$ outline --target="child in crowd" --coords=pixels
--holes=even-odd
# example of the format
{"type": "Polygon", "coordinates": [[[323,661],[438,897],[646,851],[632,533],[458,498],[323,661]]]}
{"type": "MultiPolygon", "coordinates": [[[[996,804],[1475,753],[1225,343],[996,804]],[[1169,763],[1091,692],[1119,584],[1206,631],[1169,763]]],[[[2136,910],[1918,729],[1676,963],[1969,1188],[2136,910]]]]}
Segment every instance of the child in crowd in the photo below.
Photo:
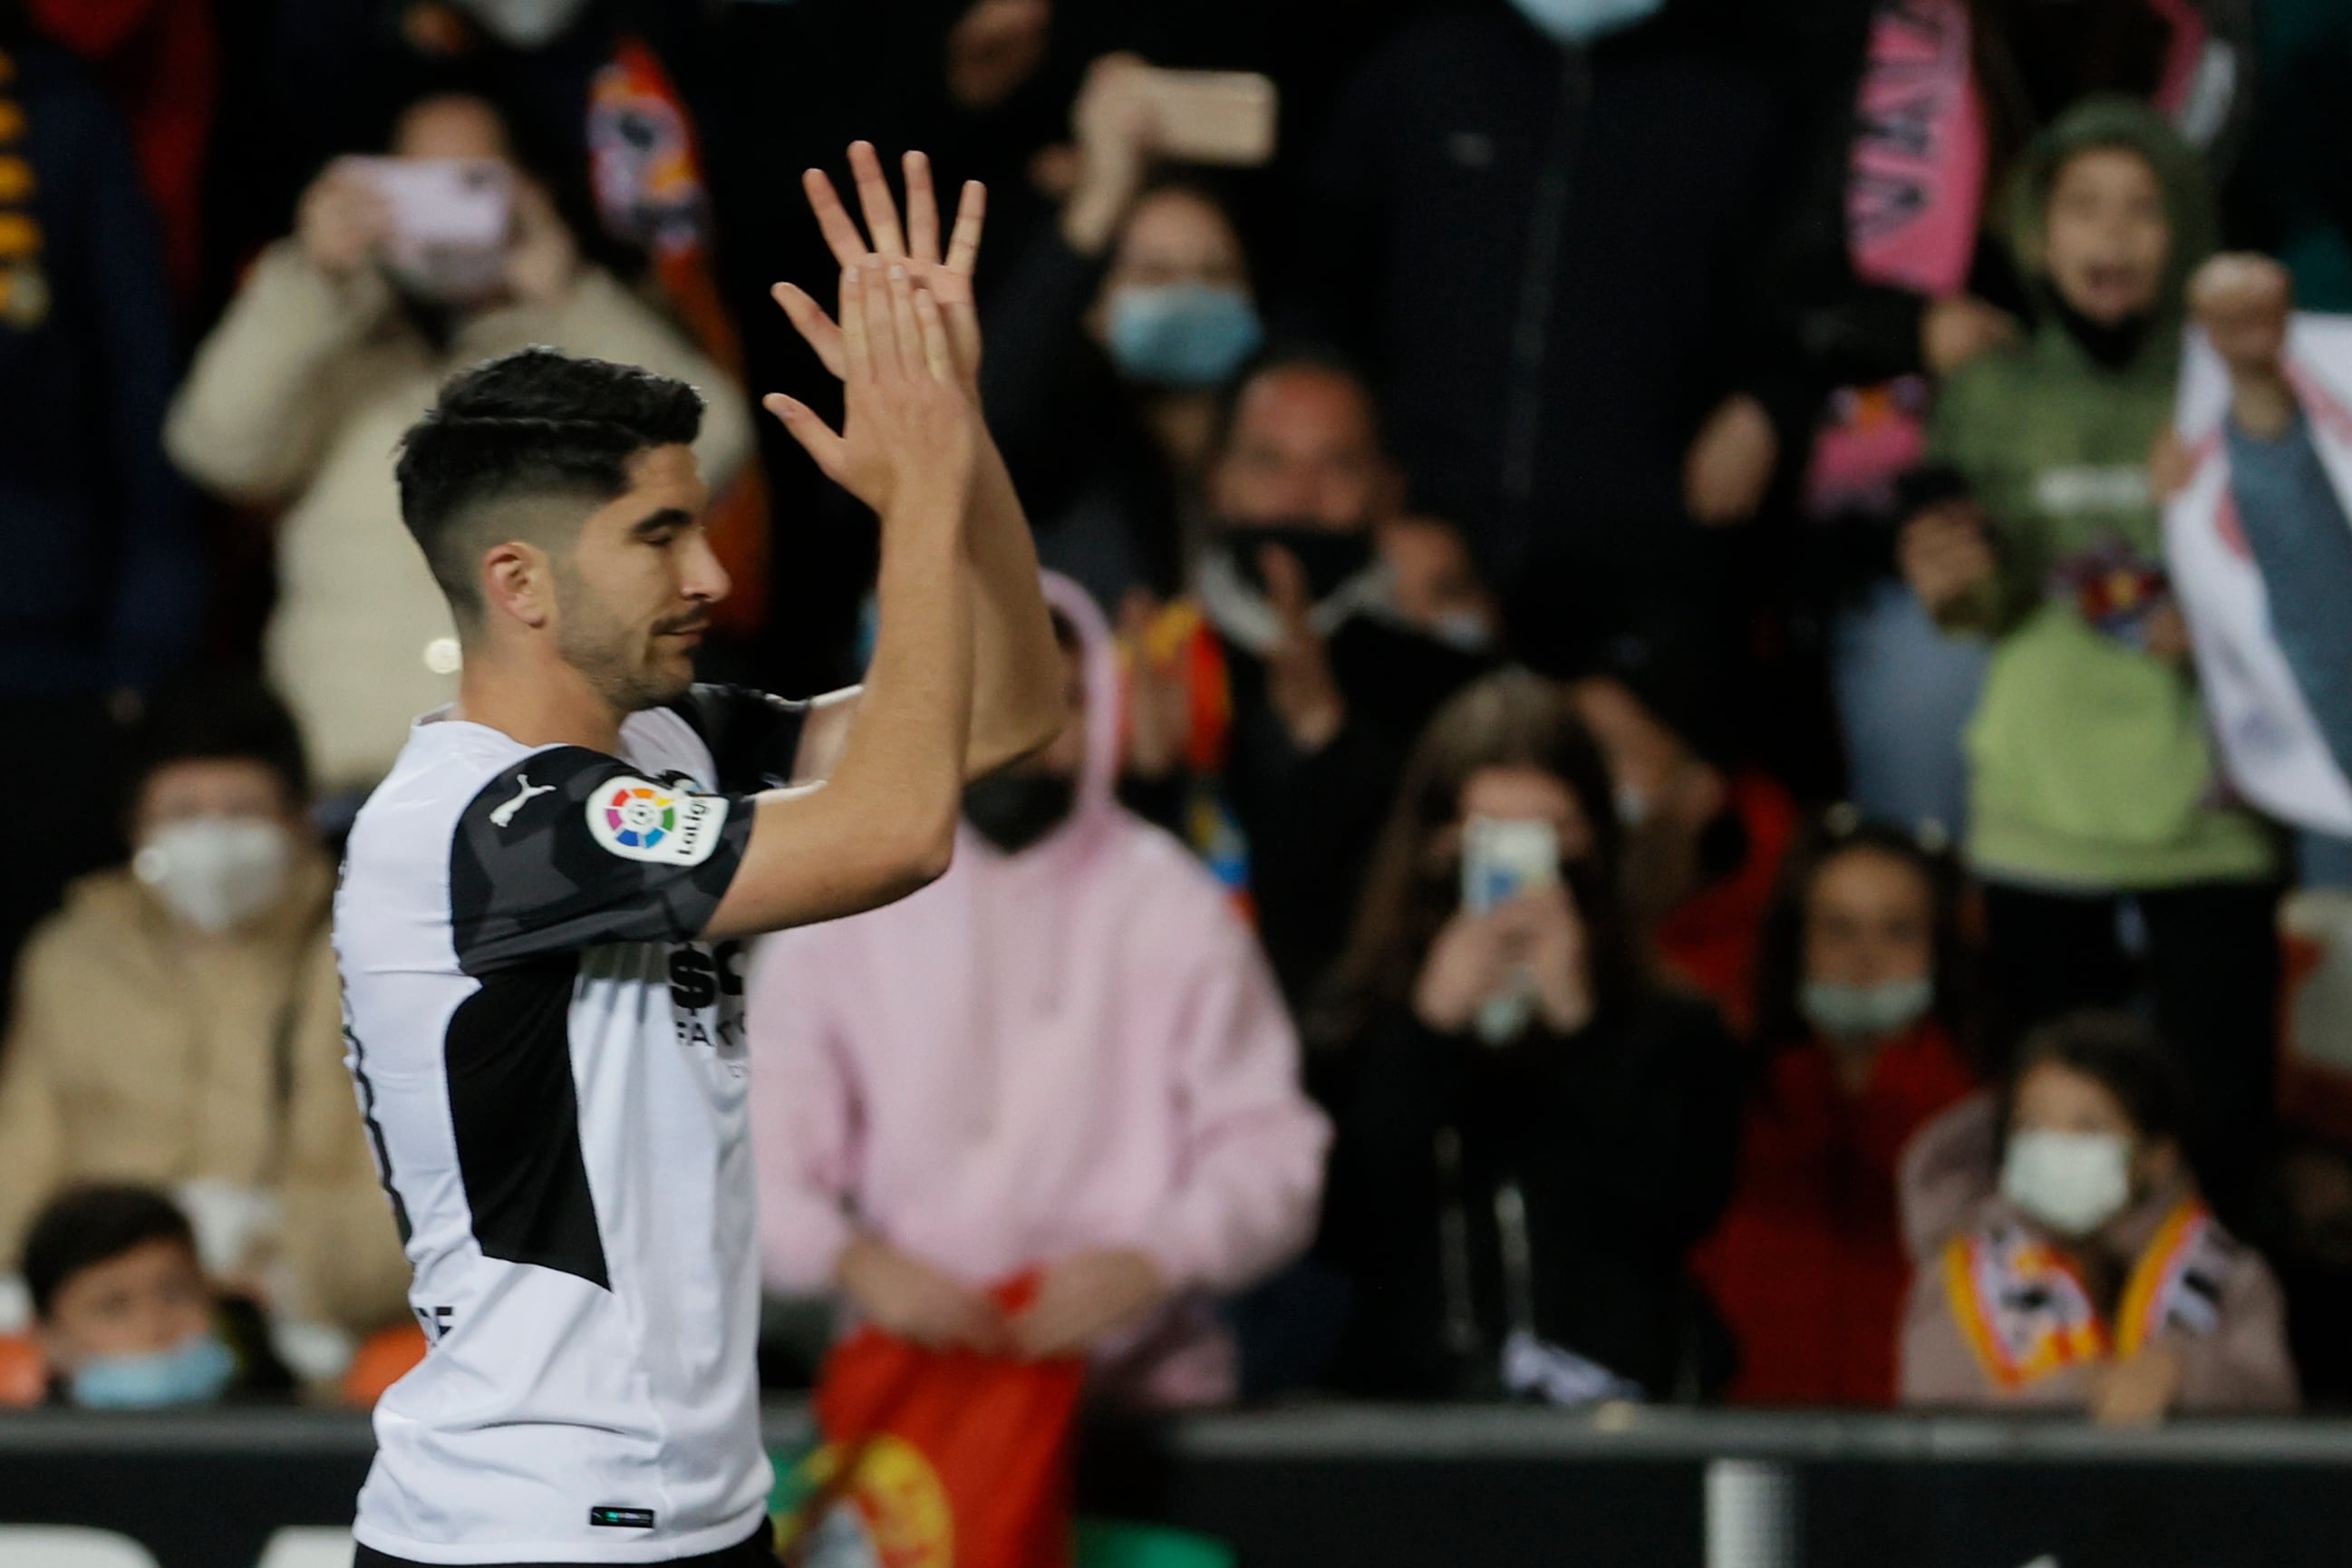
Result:
{"type": "Polygon", "coordinates": [[[1896,1215],[1896,1157],[1922,1123],[1970,1092],[1975,1079],[1961,1044],[1964,1004],[1956,868],[1898,829],[1857,822],[1841,807],[1791,866],[1768,921],[1758,1003],[1757,1059],[1746,1121],[1739,1185],[1722,1227],[1701,1254],[1702,1270],[1740,1342],[1741,1368],[1728,1396],[1748,1402],[1890,1405],[1895,1388],[1895,1344],[1908,1267],[1896,1215]]]}
{"type": "Polygon", "coordinates": [[[2093,100],[2064,115],[2032,150],[2021,173],[2013,242],[2047,317],[2029,342],[1972,360],[1949,380],[1934,416],[1930,455],[1963,477],[1973,492],[1915,518],[1902,542],[1906,576],[1946,627],[1993,638],[1994,658],[1967,739],[1971,771],[1967,861],[1986,884],[1989,988],[2005,1015],[2003,1038],[2073,1007],[2122,1005],[2133,992],[2125,905],[2146,937],[2158,1019],[2217,1110],[2215,1131],[2238,1146],[2263,1121],[2276,954],[2273,928],[2274,846],[2263,823],[2224,802],[2180,616],[2168,588],[2148,457],[2171,421],[2187,278],[2211,246],[2211,201],[2193,154],[2153,112],[2125,100],[2093,100]]]}
{"type": "Polygon", "coordinates": [[[23,1271],[34,1308],[37,1342],[49,1372],[52,1402],[120,1409],[207,1404],[240,1394],[289,1393],[293,1380],[268,1350],[260,1318],[248,1303],[220,1299],[200,1266],[190,1221],[162,1194],[136,1186],[86,1186],[58,1194],[37,1217],[24,1249],[23,1271]]]}
{"type": "Polygon", "coordinates": [[[1999,1193],[1981,1200],[1965,1228],[1920,1263],[1902,1340],[1901,1393],[1906,1405],[2076,1408],[2109,1424],[2152,1424],[2173,1413],[2290,1412],[2298,1403],[2278,1283],[2263,1259],[2231,1238],[2207,1209],[2183,1146],[2187,1093],[2162,1043],[2127,1015],[2083,1012],[2045,1026],[2024,1041],[2000,1104],[1999,1193]]]}
{"type": "Polygon", "coordinates": [[[1570,1404],[1621,1394],[1688,1398],[1719,1384],[1729,1357],[1727,1338],[1685,1265],[1688,1249],[1717,1219],[1731,1180],[1738,1119],[1729,1045],[1711,1007],[1657,989],[1636,963],[1618,890],[1620,835],[1601,753],[1560,687],[1521,670],[1482,679],[1443,707],[1416,750],[1373,864],[1355,936],[1328,1007],[1324,1089],[1339,1125],[1322,1247],[1324,1260],[1353,1288],[1354,1310],[1334,1382],[1351,1393],[1431,1397],[1517,1394],[1570,1404]],[[1485,910],[1464,900],[1465,841],[1497,828],[1557,847],[1556,876],[1524,867],[1523,891],[1485,910]]]}

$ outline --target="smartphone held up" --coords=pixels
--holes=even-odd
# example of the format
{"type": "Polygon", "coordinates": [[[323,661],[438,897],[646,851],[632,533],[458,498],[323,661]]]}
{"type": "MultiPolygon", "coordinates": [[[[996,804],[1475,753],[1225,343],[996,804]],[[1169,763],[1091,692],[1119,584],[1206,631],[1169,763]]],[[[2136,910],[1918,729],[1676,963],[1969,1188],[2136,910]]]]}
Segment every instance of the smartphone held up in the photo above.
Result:
{"type": "Polygon", "coordinates": [[[478,303],[497,295],[505,284],[506,256],[513,226],[514,181],[509,166],[496,159],[352,157],[343,166],[375,191],[388,210],[391,229],[383,252],[385,269],[409,292],[432,303],[457,306],[478,303]]]}

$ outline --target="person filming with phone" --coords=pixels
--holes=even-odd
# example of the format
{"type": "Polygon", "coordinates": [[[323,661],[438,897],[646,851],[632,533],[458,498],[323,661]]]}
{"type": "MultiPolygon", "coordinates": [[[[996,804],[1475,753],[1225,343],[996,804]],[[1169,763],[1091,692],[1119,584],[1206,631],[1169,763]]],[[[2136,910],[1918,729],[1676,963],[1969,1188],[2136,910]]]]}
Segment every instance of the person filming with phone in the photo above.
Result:
{"type": "Polygon", "coordinates": [[[499,109],[480,97],[442,93],[415,100],[396,116],[385,156],[334,160],[300,197],[295,233],[264,252],[197,357],[170,411],[164,437],[172,459],[193,479],[235,502],[278,510],[278,601],[266,634],[267,666],[309,736],[311,767],[326,800],[366,789],[386,771],[414,714],[450,701],[457,689],[458,646],[444,599],[400,522],[393,457],[400,434],[432,403],[438,384],[459,368],[534,343],[641,366],[698,386],[708,405],[696,450],[705,478],[721,487],[751,453],[751,424],[740,389],[610,274],[585,261],[542,182],[523,169],[499,109]]]}
{"type": "Polygon", "coordinates": [[[1609,1398],[1688,1398],[1719,1386],[1728,1370],[1729,1339],[1687,1268],[1687,1253],[1720,1215],[1732,1184],[1738,1106],[1729,1043],[1711,1007],[1655,988],[1635,961],[1617,890],[1620,839],[1603,758],[1560,687],[1521,670],[1475,682],[1443,707],[1418,746],[1370,871],[1353,941],[1315,1029],[1317,1081],[1332,1104],[1338,1131],[1319,1258],[1351,1287],[1354,1306],[1332,1382],[1349,1392],[1385,1397],[1522,1397],[1571,1405],[1609,1398]]]}

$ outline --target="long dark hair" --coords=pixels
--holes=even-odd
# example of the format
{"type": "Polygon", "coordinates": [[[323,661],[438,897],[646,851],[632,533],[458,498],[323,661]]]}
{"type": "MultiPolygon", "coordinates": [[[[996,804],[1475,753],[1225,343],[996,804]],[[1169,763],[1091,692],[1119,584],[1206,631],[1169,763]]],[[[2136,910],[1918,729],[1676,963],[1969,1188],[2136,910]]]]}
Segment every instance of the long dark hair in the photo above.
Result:
{"type": "Polygon", "coordinates": [[[1323,1047],[1345,1044],[1377,1017],[1406,1005],[1423,963],[1439,931],[1458,907],[1458,861],[1436,856],[1437,837],[1459,821],[1463,791],[1473,775],[1491,767],[1528,767],[1551,774],[1567,785],[1588,825],[1591,845],[1571,881],[1592,958],[1596,991],[1604,1010],[1629,989],[1636,978],[1618,888],[1622,842],[1604,758],[1561,686],[1523,669],[1493,674],[1463,689],[1440,709],[1417,742],[1369,870],[1352,935],[1309,1022],[1309,1040],[1323,1047]]]}
{"type": "Polygon", "coordinates": [[[1877,853],[1905,865],[1921,878],[1929,890],[1932,920],[1933,1013],[1965,1048],[1974,1048],[1972,977],[1960,921],[1962,874],[1950,852],[1929,846],[1897,826],[1862,818],[1849,808],[1840,807],[1822,816],[1787,860],[1764,924],[1756,973],[1754,1043],[1760,1057],[1805,1042],[1813,1033],[1797,1005],[1803,976],[1804,930],[1814,885],[1830,864],[1848,853],[1877,853]]]}

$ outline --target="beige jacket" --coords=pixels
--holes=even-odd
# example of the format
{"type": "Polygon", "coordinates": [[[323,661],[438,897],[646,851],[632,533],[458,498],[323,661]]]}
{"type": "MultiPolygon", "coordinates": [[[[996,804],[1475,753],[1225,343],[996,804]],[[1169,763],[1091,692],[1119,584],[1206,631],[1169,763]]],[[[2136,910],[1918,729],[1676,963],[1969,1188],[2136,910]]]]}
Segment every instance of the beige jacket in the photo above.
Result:
{"type": "Polygon", "coordinates": [[[328,931],[333,869],[315,853],[299,861],[291,895],[251,927],[221,941],[194,942],[136,879],[120,868],[84,878],[26,946],[18,973],[16,1011],[0,1066],[0,1272],[14,1268],[28,1223],[59,1186],[82,1180],[125,1180],[167,1185],[205,1177],[276,1194],[284,1211],[278,1243],[301,1312],[362,1332],[404,1318],[408,1275],[389,1203],[378,1183],[343,1055],[340,988],[328,931]]]}
{"type": "Polygon", "coordinates": [[[267,251],[200,352],[168,415],[164,439],[173,461],[197,481],[239,502],[285,507],[278,537],[279,602],[267,636],[268,672],[300,720],[320,785],[329,792],[369,786],[387,771],[415,717],[455,698],[453,626],[442,596],[400,520],[394,470],[395,445],[451,374],[482,360],[535,343],[646,367],[698,385],[709,401],[697,448],[705,478],[718,488],[751,454],[751,430],[742,391],[605,271],[585,267],[560,309],[503,308],[466,320],[446,350],[437,350],[396,306],[390,286],[372,269],[338,281],[315,268],[290,239],[267,251]]]}
{"type": "MultiPolygon", "coordinates": [[[[2260,1257],[2213,1226],[2193,1261],[2193,1288],[2181,1291],[2181,1311],[2159,1316],[2158,1333],[2180,1348],[2184,1377],[2174,1408],[2183,1414],[2254,1414],[2291,1412],[2299,1405],[2298,1381],[2286,1344],[2284,1296],[2274,1275],[2260,1257]]],[[[1967,1224],[1916,1266],[1900,1342],[1900,1398],[1906,1405],[2084,1410],[2100,1361],[2083,1358],[2018,1383],[2003,1384],[1977,1346],[1989,1315],[1962,1305],[1952,1279],[1949,1250],[1977,1239],[2020,1235],[2048,1241],[2006,1201],[1995,1194],[1979,1200],[1967,1224]]],[[[2184,1184],[2156,1192],[2113,1223],[2091,1243],[2121,1279],[2144,1258],[2162,1255],[2169,1218],[2190,1190],[2184,1184]]]]}

